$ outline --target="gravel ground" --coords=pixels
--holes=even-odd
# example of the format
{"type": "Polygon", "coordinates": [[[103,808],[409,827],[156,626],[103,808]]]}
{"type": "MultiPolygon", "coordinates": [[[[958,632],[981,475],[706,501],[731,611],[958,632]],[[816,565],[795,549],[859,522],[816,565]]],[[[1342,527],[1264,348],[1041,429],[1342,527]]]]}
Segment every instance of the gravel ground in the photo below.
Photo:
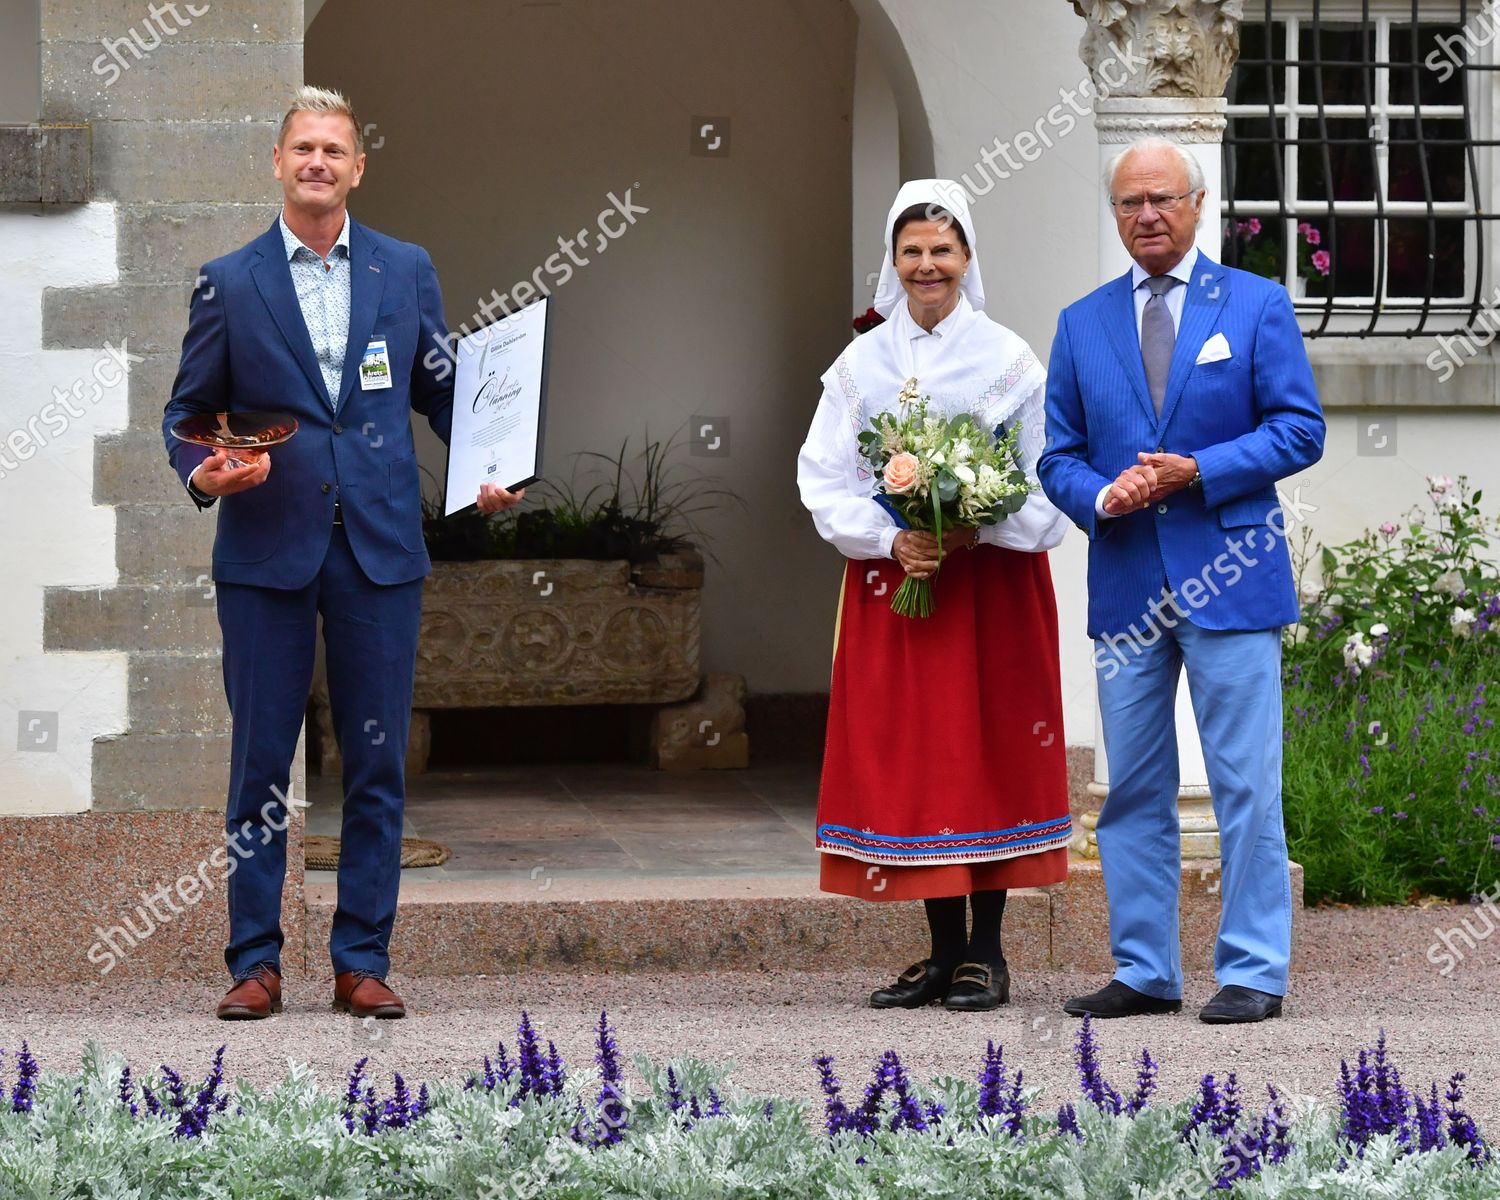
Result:
{"type": "MultiPolygon", "coordinates": [[[[861,1089],[878,1054],[894,1046],[917,1079],[977,1072],[987,1038],[1004,1043],[1009,1062],[1025,1068],[1028,1082],[1044,1084],[1051,1105],[1076,1093],[1070,1045],[1078,1025],[1058,1009],[1064,997],[1100,985],[1103,979],[1054,972],[1015,978],[1011,1006],[994,1014],[875,1012],[864,1005],[870,988],[885,981],[868,973],[770,973],[538,974],[503,978],[391,977],[412,1010],[405,1022],[360,1023],[328,1011],[331,979],[290,979],[287,1012],[265,1023],[220,1024],[210,1017],[219,990],[196,985],[132,984],[72,988],[36,987],[0,990],[0,1045],[11,1050],[25,1037],[46,1068],[74,1071],[89,1039],[124,1053],[139,1069],[164,1062],[200,1078],[216,1046],[226,1042],[229,1073],[266,1084],[281,1078],[289,1059],[311,1064],[324,1087],[337,1088],[354,1060],[367,1054],[382,1075],[398,1069],[410,1080],[462,1077],[502,1037],[511,1048],[521,1007],[574,1065],[592,1058],[590,1027],[606,1007],[624,1052],[662,1059],[684,1053],[735,1064],[732,1081],[750,1091],[813,1098],[817,1092],[813,1056],[832,1053],[846,1085],[861,1089]]],[[[1236,1070],[1248,1093],[1270,1082],[1293,1094],[1332,1098],[1338,1063],[1387,1029],[1394,1058],[1411,1087],[1465,1069],[1472,1110],[1483,1126],[1500,1130],[1500,1025],[1493,1002],[1500,985],[1500,937],[1482,941],[1445,978],[1427,957],[1439,930],[1454,929],[1465,916],[1480,933],[1488,927],[1483,910],[1436,907],[1423,909],[1319,910],[1307,913],[1301,948],[1307,966],[1295,975],[1284,1018],[1254,1026],[1209,1027],[1196,1020],[1196,1010],[1215,990],[1209,978],[1190,978],[1183,1015],[1104,1022],[1100,1028],[1107,1073],[1122,1090],[1133,1078],[1131,1060],[1144,1044],[1158,1058],[1164,1097],[1183,1098],[1204,1072],[1236,1070]]]]}

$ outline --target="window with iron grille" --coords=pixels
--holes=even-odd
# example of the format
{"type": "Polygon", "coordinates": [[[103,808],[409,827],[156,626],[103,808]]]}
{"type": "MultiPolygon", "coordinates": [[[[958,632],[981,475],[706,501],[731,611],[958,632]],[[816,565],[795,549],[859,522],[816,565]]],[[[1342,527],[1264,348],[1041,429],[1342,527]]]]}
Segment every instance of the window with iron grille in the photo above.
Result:
{"type": "Polygon", "coordinates": [[[1281,280],[1291,291],[1305,331],[1310,337],[1428,336],[1457,333],[1497,306],[1489,290],[1493,271],[1492,149],[1493,42],[1500,38],[1500,2],[1464,3],[1250,0],[1245,6],[1240,57],[1228,85],[1224,156],[1225,262],[1281,280]]]}

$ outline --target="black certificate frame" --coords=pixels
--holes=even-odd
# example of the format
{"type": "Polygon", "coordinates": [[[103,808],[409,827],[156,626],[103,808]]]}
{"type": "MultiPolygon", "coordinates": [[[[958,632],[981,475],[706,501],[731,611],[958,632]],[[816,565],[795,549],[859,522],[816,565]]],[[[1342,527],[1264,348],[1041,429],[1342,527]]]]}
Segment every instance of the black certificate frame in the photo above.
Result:
{"type": "MultiPolygon", "coordinates": [[[[522,312],[542,305],[542,360],[538,388],[535,442],[535,457],[530,475],[504,488],[512,492],[540,482],[548,411],[548,393],[553,332],[553,296],[542,296],[518,311],[522,312]]],[[[445,457],[444,494],[446,498],[451,482],[452,432],[445,457]]],[[[518,314],[510,314],[479,326],[462,341],[485,330],[501,326],[518,314]]],[[[444,515],[446,519],[456,518],[477,511],[477,500],[444,515]]],[[[455,394],[455,407],[462,399],[455,394]]],[[[455,365],[458,351],[455,343],[455,365]]],[[[472,399],[463,402],[472,404],[472,399]]]]}

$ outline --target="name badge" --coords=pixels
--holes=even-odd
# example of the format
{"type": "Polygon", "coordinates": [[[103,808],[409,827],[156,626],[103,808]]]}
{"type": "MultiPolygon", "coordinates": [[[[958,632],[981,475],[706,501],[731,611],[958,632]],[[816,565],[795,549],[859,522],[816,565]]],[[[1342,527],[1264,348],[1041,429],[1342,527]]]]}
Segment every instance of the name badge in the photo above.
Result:
{"type": "Polygon", "coordinates": [[[392,385],[391,373],[386,340],[382,339],[371,339],[364,353],[359,368],[361,390],[389,389],[392,385]]]}

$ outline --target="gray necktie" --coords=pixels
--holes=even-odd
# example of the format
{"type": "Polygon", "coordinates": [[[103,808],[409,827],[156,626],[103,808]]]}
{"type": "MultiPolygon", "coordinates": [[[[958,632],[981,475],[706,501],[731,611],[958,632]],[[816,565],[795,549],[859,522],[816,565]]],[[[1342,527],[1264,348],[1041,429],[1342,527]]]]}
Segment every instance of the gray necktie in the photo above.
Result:
{"type": "Polygon", "coordinates": [[[1169,275],[1149,277],[1144,282],[1152,293],[1145,306],[1141,326],[1141,347],[1147,382],[1152,402],[1158,419],[1162,412],[1167,381],[1175,345],[1176,331],[1165,293],[1182,281],[1169,275]]]}

